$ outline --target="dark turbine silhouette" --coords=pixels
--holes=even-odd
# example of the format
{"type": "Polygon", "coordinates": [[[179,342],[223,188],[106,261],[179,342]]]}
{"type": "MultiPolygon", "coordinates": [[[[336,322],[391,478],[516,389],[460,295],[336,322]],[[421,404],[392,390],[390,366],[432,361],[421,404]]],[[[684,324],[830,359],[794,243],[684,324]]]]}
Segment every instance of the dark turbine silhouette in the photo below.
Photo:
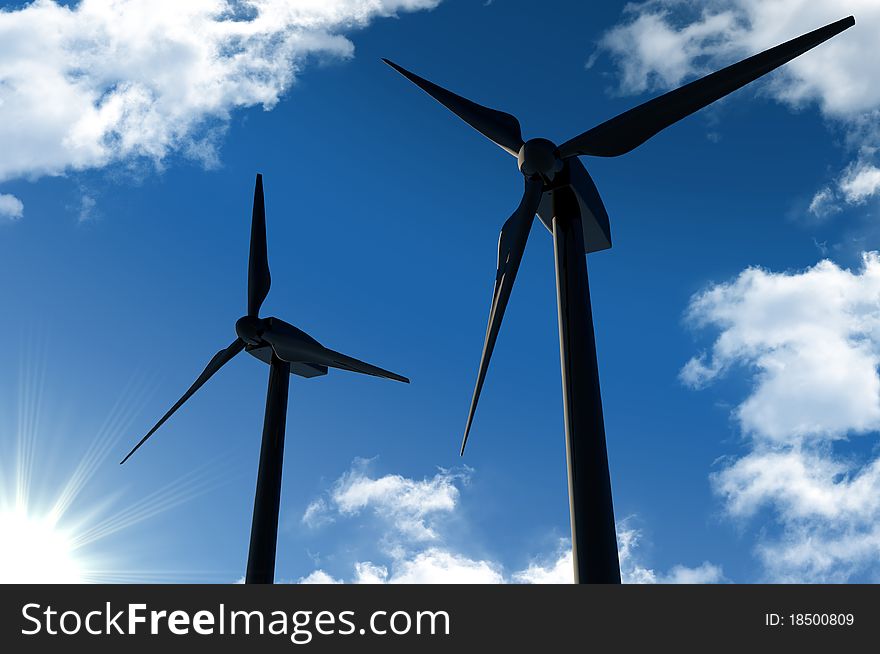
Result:
{"type": "Polygon", "coordinates": [[[487,369],[535,214],[552,233],[554,243],[567,459],[575,583],[620,583],[619,564],[585,253],[611,248],[609,217],[593,181],[577,156],[615,157],[627,153],[667,127],[775,69],[855,24],[850,16],[730,66],[649,101],[603,123],[558,146],[542,137],[523,142],[520,125],[515,116],[476,104],[410,72],[387,59],[383,60],[517,160],[526,188],[519,206],[504,224],[499,238],[497,272],[483,350],[461,449],[464,452],[487,369]]]}
{"type": "Polygon", "coordinates": [[[226,348],[216,354],[199,377],[177,402],[136,445],[120,463],[125,463],[170,416],[225,364],[243,350],[270,365],[270,371],[246,577],[246,583],[273,583],[274,575],[289,378],[290,373],[309,378],[327,374],[329,367],[410,383],[407,378],[326,348],[306,333],[275,317],[259,318],[259,310],[270,289],[270,276],[267,254],[265,212],[262,176],[257,174],[251,230],[248,275],[247,314],[236,322],[235,327],[238,337],[226,348]]]}

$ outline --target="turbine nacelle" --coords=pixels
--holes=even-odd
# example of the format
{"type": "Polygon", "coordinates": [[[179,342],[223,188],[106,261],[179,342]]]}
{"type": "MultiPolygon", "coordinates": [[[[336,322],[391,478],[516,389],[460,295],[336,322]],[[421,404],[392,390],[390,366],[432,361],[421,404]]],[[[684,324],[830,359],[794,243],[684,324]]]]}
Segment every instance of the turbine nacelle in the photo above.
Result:
{"type": "Polygon", "coordinates": [[[265,344],[263,338],[263,334],[266,330],[267,325],[265,320],[254,316],[244,316],[237,321],[235,325],[236,332],[240,339],[250,346],[257,346],[265,344]]]}
{"type": "Polygon", "coordinates": [[[549,140],[541,138],[535,138],[524,143],[517,154],[519,169],[525,177],[532,178],[538,175],[548,181],[552,181],[556,174],[563,169],[564,164],[558,153],[557,146],[549,140]]]}

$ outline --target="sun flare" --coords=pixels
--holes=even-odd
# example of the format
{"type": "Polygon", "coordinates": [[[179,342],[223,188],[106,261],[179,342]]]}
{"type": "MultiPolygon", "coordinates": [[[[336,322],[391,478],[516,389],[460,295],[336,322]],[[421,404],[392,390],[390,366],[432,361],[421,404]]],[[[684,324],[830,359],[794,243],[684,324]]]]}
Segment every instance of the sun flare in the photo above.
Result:
{"type": "Polygon", "coordinates": [[[118,455],[120,439],[131,436],[133,419],[140,412],[147,393],[142,382],[135,380],[126,385],[98,428],[84,434],[79,420],[58,420],[45,396],[45,347],[26,348],[16,394],[11,394],[17,405],[8,408],[3,404],[8,397],[0,394],[0,572],[0,583],[93,583],[138,582],[178,579],[182,571],[141,569],[132,558],[132,549],[126,542],[128,530],[215,487],[224,477],[224,467],[206,464],[148,493],[133,497],[119,490],[118,468],[113,460],[118,455]]]}
{"type": "Polygon", "coordinates": [[[31,515],[24,509],[0,511],[0,583],[80,583],[84,581],[83,567],[76,555],[76,548],[70,535],[51,518],[31,515]]]}

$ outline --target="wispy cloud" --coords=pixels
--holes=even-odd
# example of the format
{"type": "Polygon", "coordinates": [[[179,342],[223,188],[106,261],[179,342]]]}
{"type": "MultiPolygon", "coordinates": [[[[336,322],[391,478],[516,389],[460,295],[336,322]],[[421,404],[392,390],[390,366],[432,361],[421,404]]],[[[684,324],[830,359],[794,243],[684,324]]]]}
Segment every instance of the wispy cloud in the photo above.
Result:
{"type": "Polygon", "coordinates": [[[817,191],[812,198],[808,207],[809,213],[820,219],[824,219],[841,211],[835,189],[830,186],[825,186],[817,191]]]}
{"type": "Polygon", "coordinates": [[[22,218],[24,210],[23,203],[16,196],[9,194],[0,194],[0,223],[5,222],[11,222],[16,221],[22,218]]]}
{"type": "Polygon", "coordinates": [[[757,550],[770,579],[793,581],[845,581],[857,574],[880,573],[880,459],[876,452],[859,455],[839,447],[858,434],[875,442],[880,422],[880,254],[864,254],[861,270],[845,270],[826,260],[802,272],[775,273],[752,267],[730,282],[713,286],[693,297],[687,316],[689,324],[718,332],[709,352],[691,359],[682,371],[682,380],[696,387],[704,386],[737,367],[752,379],[751,391],[732,412],[745,437],[746,453],[731,459],[711,479],[730,516],[746,520],[769,508],[781,533],[762,537],[757,550]]]}
{"type": "Polygon", "coordinates": [[[83,194],[80,200],[80,204],[78,214],[78,218],[79,222],[87,222],[94,219],[94,213],[97,202],[93,196],[87,194],[83,194]]]}
{"type": "Polygon", "coordinates": [[[843,206],[857,206],[864,205],[873,198],[880,196],[880,169],[872,162],[876,151],[875,147],[864,147],[862,155],[846,167],[831,184],[824,187],[815,193],[808,208],[809,212],[816,217],[822,219],[842,211],[843,206]]]}
{"type": "Polygon", "coordinates": [[[846,201],[851,204],[863,204],[870,198],[880,193],[880,168],[872,164],[862,161],[851,166],[845,173],[840,182],[840,189],[846,201]]]}

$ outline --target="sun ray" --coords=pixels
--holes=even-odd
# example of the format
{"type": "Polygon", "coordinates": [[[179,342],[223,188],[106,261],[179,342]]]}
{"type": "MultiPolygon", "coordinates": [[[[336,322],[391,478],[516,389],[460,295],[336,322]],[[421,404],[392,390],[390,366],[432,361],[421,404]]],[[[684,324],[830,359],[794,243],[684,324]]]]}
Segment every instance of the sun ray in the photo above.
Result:
{"type": "Polygon", "coordinates": [[[45,377],[47,353],[44,338],[41,343],[26,343],[21,352],[18,398],[18,418],[15,461],[16,465],[15,475],[16,483],[14,495],[16,507],[25,507],[28,503],[37,434],[40,428],[41,406],[45,377]]]}
{"type": "Polygon", "coordinates": [[[229,571],[138,570],[132,567],[128,550],[121,556],[99,552],[100,542],[172,509],[229,481],[232,458],[209,461],[144,497],[126,504],[128,494],[122,487],[84,503],[83,492],[95,483],[123,436],[130,437],[134,422],[158,384],[136,373],[129,381],[92,437],[86,440],[82,456],[72,464],[70,472],[59,476],[50,464],[53,456],[64,451],[64,462],[71,461],[71,443],[84,442],[70,439],[71,427],[63,422],[59,430],[46,406],[48,348],[45,339],[29,335],[22,350],[15,402],[13,425],[0,425],[0,430],[14,437],[0,439],[0,445],[12,448],[11,457],[0,453],[0,582],[37,583],[100,583],[196,580],[224,580],[230,578],[229,571]]]}
{"type": "Polygon", "coordinates": [[[223,467],[213,461],[207,463],[175,480],[116,513],[79,532],[72,542],[73,547],[79,548],[137,524],[191,500],[221,485],[229,476],[223,472],[223,467]]]}
{"type": "Polygon", "coordinates": [[[126,386],[92,441],[61,492],[51,510],[51,514],[60,518],[67,511],[71,504],[94,475],[100,465],[106,461],[114,446],[119,442],[121,435],[130,432],[134,421],[146,404],[151,393],[144,388],[145,384],[140,384],[132,379],[126,386]]]}

